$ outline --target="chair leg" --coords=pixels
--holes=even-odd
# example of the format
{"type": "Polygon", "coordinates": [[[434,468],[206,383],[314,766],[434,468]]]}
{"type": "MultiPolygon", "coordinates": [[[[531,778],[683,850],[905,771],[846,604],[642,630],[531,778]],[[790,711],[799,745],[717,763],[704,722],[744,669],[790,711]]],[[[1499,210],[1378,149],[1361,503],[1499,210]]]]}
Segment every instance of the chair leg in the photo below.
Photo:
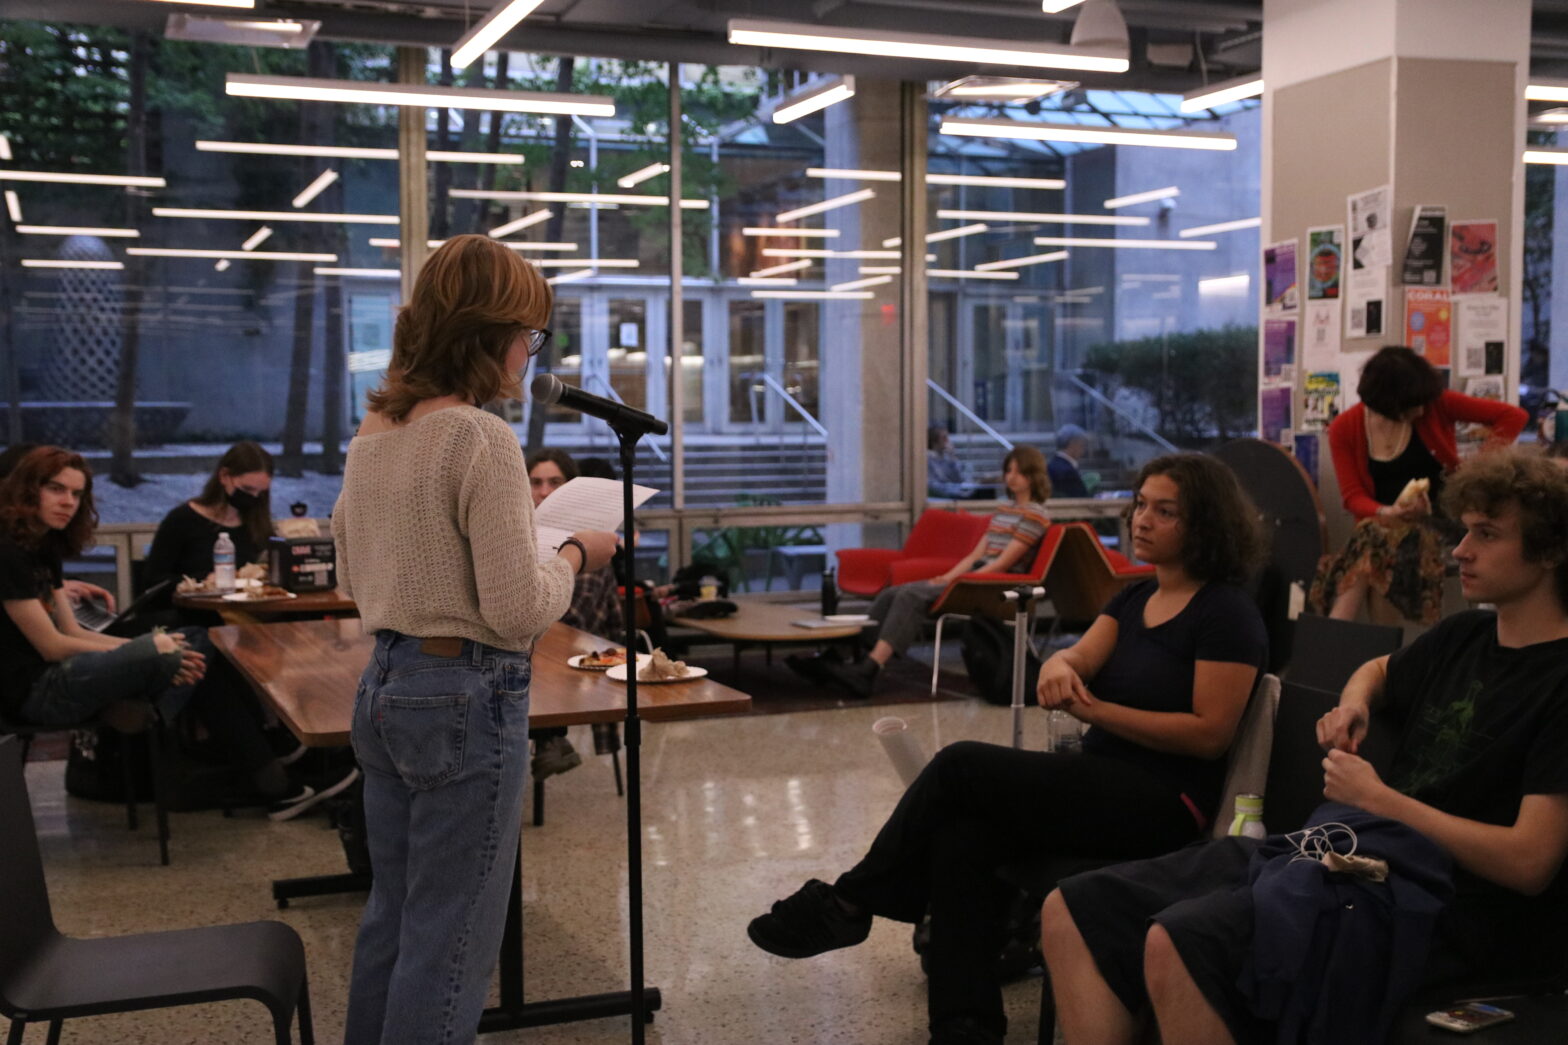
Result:
{"type": "Polygon", "coordinates": [[[533,826],[538,827],[544,825],[545,807],[545,790],[543,778],[535,777],[533,784],[533,826]]]}
{"type": "Polygon", "coordinates": [[[612,765],[617,795],[619,797],[624,797],[625,793],[619,756],[619,751],[611,751],[612,765]]]}
{"type": "Polygon", "coordinates": [[[169,851],[169,829],[165,787],[166,776],[162,751],[162,722],[155,719],[150,725],[147,731],[153,783],[153,793],[161,866],[168,866],[170,862],[169,851]]]}
{"type": "Polygon", "coordinates": [[[132,756],[131,735],[121,735],[121,758],[123,770],[123,783],[126,805],[127,829],[133,831],[139,830],[138,803],[138,776],[136,763],[132,756]]]}
{"type": "Polygon", "coordinates": [[[938,616],[936,624],[930,692],[930,697],[935,697],[937,693],[940,667],[943,629],[948,615],[944,614],[938,616]]]}
{"type": "Polygon", "coordinates": [[[63,1019],[55,1019],[50,1022],[48,1034],[46,1040],[46,1045],[59,1045],[63,1024],[63,1019]]]}
{"type": "Polygon", "coordinates": [[[25,1022],[17,1018],[12,1018],[10,1022],[7,1040],[7,1045],[22,1045],[22,1042],[25,1030],[25,1022]]]}
{"type": "Polygon", "coordinates": [[[314,1030],[309,997],[308,976],[302,979],[297,1006],[300,1045],[314,1045],[314,1030]]]}
{"type": "Polygon", "coordinates": [[[1038,1045],[1054,1045],[1056,1033],[1056,1014],[1051,980],[1048,968],[1042,971],[1042,981],[1040,1011],[1038,1034],[1038,1045]]]}

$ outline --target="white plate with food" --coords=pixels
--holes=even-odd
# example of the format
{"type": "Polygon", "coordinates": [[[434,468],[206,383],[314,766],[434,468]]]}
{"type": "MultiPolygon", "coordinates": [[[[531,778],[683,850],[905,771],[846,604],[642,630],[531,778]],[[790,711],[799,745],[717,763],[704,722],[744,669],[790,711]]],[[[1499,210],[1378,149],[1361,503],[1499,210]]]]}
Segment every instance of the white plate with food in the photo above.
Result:
{"type": "Polygon", "coordinates": [[[624,667],[626,660],[625,651],[622,647],[571,656],[567,661],[568,666],[578,670],[589,671],[605,671],[618,666],[624,667]]]}
{"type": "Polygon", "coordinates": [[[264,586],[222,595],[223,600],[233,602],[253,602],[287,600],[299,598],[297,594],[283,589],[269,586],[264,586]]]}
{"type": "MultiPolygon", "coordinates": [[[[706,669],[687,665],[683,662],[670,660],[660,649],[651,654],[637,654],[638,684],[658,684],[687,681],[705,677],[708,673],[706,669]]],[[[605,674],[612,680],[623,682],[627,681],[627,665],[611,667],[605,674]]]]}
{"type": "Polygon", "coordinates": [[[829,622],[844,624],[863,623],[867,623],[871,620],[868,614],[832,614],[830,615],[824,615],[822,619],[829,622]]]}

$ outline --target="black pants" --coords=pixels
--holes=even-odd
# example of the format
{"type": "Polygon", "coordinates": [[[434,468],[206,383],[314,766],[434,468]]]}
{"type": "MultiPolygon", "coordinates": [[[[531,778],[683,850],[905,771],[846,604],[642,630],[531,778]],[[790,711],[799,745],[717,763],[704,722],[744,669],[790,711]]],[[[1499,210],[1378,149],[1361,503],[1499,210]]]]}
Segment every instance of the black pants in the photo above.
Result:
{"type": "Polygon", "coordinates": [[[266,739],[263,728],[264,714],[253,691],[229,660],[209,645],[200,649],[207,657],[207,673],[195,688],[183,714],[192,716],[208,731],[219,750],[223,752],[234,767],[252,775],[267,767],[276,757],[266,739]]]}
{"type": "Polygon", "coordinates": [[[1170,851],[1198,838],[1198,827],[1187,805],[1169,784],[1142,769],[1116,759],[1084,754],[1058,755],[962,741],[941,750],[909,788],[863,859],[835,882],[835,889],[848,901],[881,917],[913,923],[930,913],[928,1011],[932,1028],[955,1017],[970,1016],[1001,1035],[1007,1026],[995,970],[1013,890],[995,874],[998,868],[1014,861],[1047,857],[1141,858],[1170,851]]]}

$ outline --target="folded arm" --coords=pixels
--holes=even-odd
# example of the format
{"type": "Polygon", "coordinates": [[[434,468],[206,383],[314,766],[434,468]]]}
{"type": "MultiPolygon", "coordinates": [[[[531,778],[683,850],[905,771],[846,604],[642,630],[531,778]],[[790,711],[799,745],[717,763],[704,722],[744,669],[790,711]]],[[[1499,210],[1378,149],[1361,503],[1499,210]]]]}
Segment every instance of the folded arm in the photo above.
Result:
{"type": "Polygon", "coordinates": [[[1199,660],[1194,665],[1192,712],[1159,712],[1136,709],[1096,699],[1090,694],[1076,696],[1066,710],[1082,721],[1153,750],[1199,758],[1216,759],[1228,752],[1259,673],[1254,665],[1228,662],[1199,660]]]}

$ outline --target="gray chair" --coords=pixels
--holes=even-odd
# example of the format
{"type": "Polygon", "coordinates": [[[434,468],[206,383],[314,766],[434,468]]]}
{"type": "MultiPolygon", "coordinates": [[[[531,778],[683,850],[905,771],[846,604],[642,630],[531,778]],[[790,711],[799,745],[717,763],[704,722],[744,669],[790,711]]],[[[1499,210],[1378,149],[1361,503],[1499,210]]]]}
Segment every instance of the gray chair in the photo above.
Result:
{"type": "Polygon", "coordinates": [[[50,1045],[57,1045],[65,1019],[245,998],[261,1001],[271,1011],[277,1045],[291,1045],[291,1023],[298,1012],[300,1045],[313,1045],[303,944],[292,927],[273,921],[79,940],[61,935],[54,923],[23,772],[19,742],[8,738],[0,740],[0,893],[0,1014],[11,1020],[7,1045],[20,1045],[27,1023],[48,1022],[50,1045]]]}

